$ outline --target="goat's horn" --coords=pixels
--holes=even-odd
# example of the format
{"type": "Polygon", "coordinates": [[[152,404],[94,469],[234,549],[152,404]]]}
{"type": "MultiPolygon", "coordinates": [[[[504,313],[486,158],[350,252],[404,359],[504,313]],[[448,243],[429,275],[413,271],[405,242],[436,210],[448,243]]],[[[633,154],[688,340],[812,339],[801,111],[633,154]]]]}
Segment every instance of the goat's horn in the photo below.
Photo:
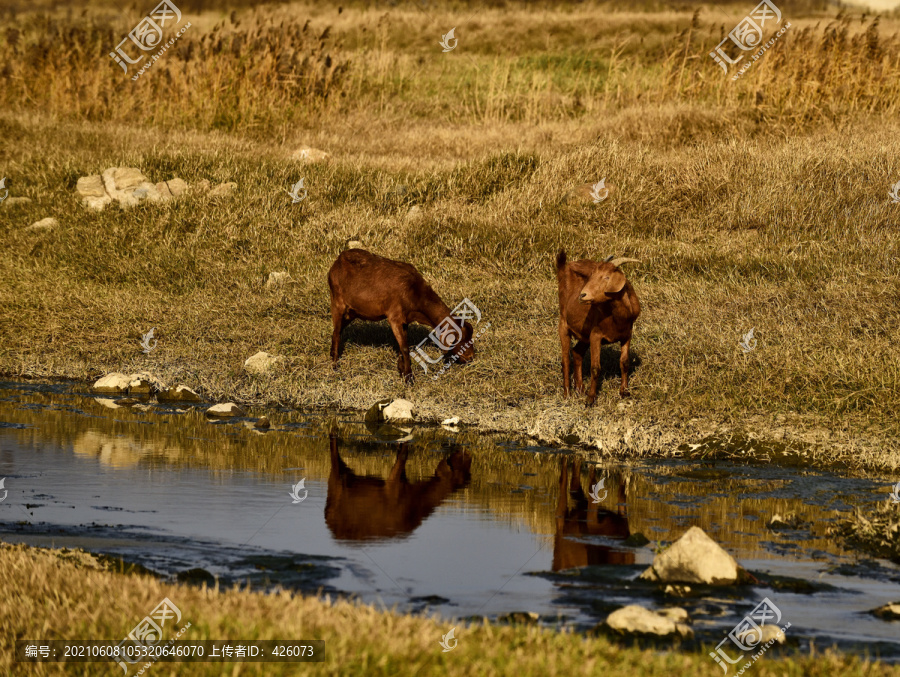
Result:
{"type": "Polygon", "coordinates": [[[614,257],[614,255],[609,255],[604,261],[604,263],[610,262],[614,257]]]}
{"type": "Polygon", "coordinates": [[[613,266],[617,267],[623,263],[632,262],[641,263],[641,261],[636,259],[622,257],[624,258],[616,258],[609,261],[613,266]]]}

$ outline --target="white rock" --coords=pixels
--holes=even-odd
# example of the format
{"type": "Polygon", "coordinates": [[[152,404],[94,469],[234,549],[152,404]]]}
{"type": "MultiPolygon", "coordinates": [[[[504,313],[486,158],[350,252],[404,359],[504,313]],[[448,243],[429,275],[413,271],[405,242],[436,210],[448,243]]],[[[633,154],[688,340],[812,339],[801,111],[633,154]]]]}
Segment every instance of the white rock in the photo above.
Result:
{"type": "Polygon", "coordinates": [[[346,249],[363,249],[363,243],[358,240],[348,240],[346,245],[346,249]]]}
{"type": "Polygon", "coordinates": [[[206,410],[206,414],[210,416],[220,417],[245,416],[244,410],[234,403],[221,403],[213,406],[206,410]]]}
{"type": "Polygon", "coordinates": [[[208,197],[213,198],[227,197],[231,195],[237,187],[237,184],[233,182],[226,182],[216,186],[208,192],[208,197]]]}
{"type": "Polygon", "coordinates": [[[282,286],[290,280],[290,275],[286,272],[270,272],[266,284],[266,288],[273,288],[282,286]]]}
{"type": "Polygon", "coordinates": [[[737,562],[699,527],[694,526],[667,549],[656,556],[651,566],[641,575],[641,579],[667,583],[694,583],[716,585],[726,585],[738,582],[739,568],[737,562]]]}
{"type": "Polygon", "coordinates": [[[28,226],[23,230],[30,232],[43,232],[52,230],[58,226],[58,220],[52,217],[47,217],[28,226]]]}
{"type": "Polygon", "coordinates": [[[198,402],[202,401],[200,395],[190,388],[180,384],[178,387],[161,390],[157,395],[158,401],[189,402],[198,402]]]}
{"type": "Polygon", "coordinates": [[[411,420],[414,418],[413,409],[413,403],[404,399],[397,399],[386,406],[382,411],[384,418],[389,421],[396,421],[411,420]]]}
{"type": "Polygon", "coordinates": [[[101,175],[103,186],[110,199],[118,201],[122,205],[127,207],[137,205],[142,199],[148,199],[152,201],[159,200],[160,196],[155,184],[151,183],[142,173],[139,169],[126,167],[115,167],[106,169],[101,175]]]}
{"type": "Polygon", "coordinates": [[[164,384],[149,372],[143,371],[129,375],[129,393],[135,394],[138,393],[146,393],[157,392],[165,388],[164,384]]]}
{"type": "Polygon", "coordinates": [[[460,418],[456,416],[442,420],[441,425],[444,426],[455,426],[459,424],[460,418]]]}
{"type": "Polygon", "coordinates": [[[320,162],[331,157],[330,154],[324,151],[306,146],[305,145],[292,153],[291,158],[298,161],[306,163],[320,162]]]}
{"type": "Polygon", "coordinates": [[[274,356],[262,351],[261,351],[245,360],[244,369],[251,374],[265,374],[269,372],[275,367],[284,361],[283,356],[274,356]]]}
{"type": "Polygon", "coordinates": [[[95,401],[105,407],[112,409],[116,409],[121,408],[116,402],[116,401],[110,398],[95,398],[95,401]]]}
{"type": "Polygon", "coordinates": [[[113,200],[106,191],[103,179],[100,175],[89,175],[78,179],[76,186],[77,193],[81,196],[83,204],[92,209],[100,211],[113,200]]]}
{"type": "Polygon", "coordinates": [[[170,200],[184,195],[188,189],[188,184],[182,179],[176,177],[167,181],[156,183],[156,189],[159,195],[162,200],[170,200]]]}
{"type": "Polygon", "coordinates": [[[101,378],[95,382],[92,388],[97,392],[105,392],[118,394],[127,392],[131,378],[119,372],[113,372],[101,378]]]}
{"type": "Polygon", "coordinates": [[[900,620],[900,602],[896,602],[887,604],[872,611],[872,613],[886,620],[900,620]]]}
{"type": "Polygon", "coordinates": [[[25,197],[9,197],[2,202],[8,206],[12,206],[22,204],[27,204],[32,202],[31,198],[25,197]]]}
{"type": "Polygon", "coordinates": [[[760,626],[761,634],[760,640],[755,630],[747,630],[737,635],[737,638],[742,641],[745,645],[751,646],[755,646],[768,643],[769,641],[774,640],[779,644],[785,643],[785,635],[779,626],[771,624],[765,624],[760,626]]]}
{"type": "Polygon", "coordinates": [[[660,612],[655,612],[638,605],[628,605],[611,613],[606,620],[607,625],[613,630],[626,634],[632,634],[653,635],[661,637],[676,635],[687,638],[693,636],[693,630],[683,622],[679,622],[672,617],[675,616],[686,621],[688,620],[687,613],[681,610],[682,614],[676,614],[674,609],[667,609],[660,612]]]}

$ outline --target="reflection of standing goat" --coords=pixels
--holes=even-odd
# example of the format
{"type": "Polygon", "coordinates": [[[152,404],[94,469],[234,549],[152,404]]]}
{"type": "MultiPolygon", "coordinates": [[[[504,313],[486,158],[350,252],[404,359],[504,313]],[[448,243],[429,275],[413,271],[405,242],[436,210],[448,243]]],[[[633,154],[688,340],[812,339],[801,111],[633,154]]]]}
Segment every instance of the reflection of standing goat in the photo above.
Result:
{"type": "Polygon", "coordinates": [[[328,282],[331,294],[331,308],[333,324],[331,356],[335,367],[339,358],[341,330],[356,318],[371,321],[388,320],[399,347],[398,369],[401,376],[410,383],[413,379],[406,327],[411,321],[438,328],[438,335],[444,345],[453,345],[450,355],[459,355],[459,361],[465,363],[474,358],[474,349],[469,341],[473,332],[471,324],[451,317],[450,310],[412,264],[381,257],[361,249],[349,249],[340,254],[328,272],[328,282]],[[455,335],[461,325],[462,336],[455,335]]]}
{"type": "MultiPolygon", "coordinates": [[[[630,535],[626,505],[625,481],[620,482],[618,490],[619,508],[614,513],[588,501],[581,484],[581,459],[576,457],[570,483],[567,476],[569,463],[564,456],[560,460],[560,477],[552,571],[558,571],[583,566],[605,564],[634,564],[634,551],[620,550],[610,546],[589,544],[576,539],[582,536],[603,536],[615,539],[625,539],[630,535]],[[575,503],[573,507],[569,507],[570,500],[575,503]]],[[[591,485],[595,485],[595,468],[591,466],[589,480],[591,485]]]]}
{"type": "Polygon", "coordinates": [[[404,537],[411,533],[453,492],[467,485],[470,479],[471,455],[456,448],[448,459],[440,460],[431,479],[409,482],[405,469],[408,455],[407,444],[402,442],[388,479],[355,474],[342,460],[338,451],[338,439],[333,433],[330,437],[331,465],[325,511],[325,522],[335,538],[343,540],[359,540],[379,538],[404,537]]]}
{"type": "Polygon", "coordinates": [[[634,323],[641,311],[640,304],[633,288],[619,269],[620,264],[638,260],[627,258],[609,258],[603,262],[583,260],[568,263],[565,252],[560,250],[556,258],[560,311],[559,334],[561,342],[564,396],[568,398],[570,390],[570,351],[574,354],[575,388],[579,394],[583,393],[582,360],[590,346],[591,381],[586,404],[591,407],[596,398],[600,373],[600,353],[602,344],[620,342],[622,346],[620,359],[621,377],[620,396],[627,396],[630,341],[634,323]],[[571,347],[571,336],[577,340],[575,346],[571,347]]]}

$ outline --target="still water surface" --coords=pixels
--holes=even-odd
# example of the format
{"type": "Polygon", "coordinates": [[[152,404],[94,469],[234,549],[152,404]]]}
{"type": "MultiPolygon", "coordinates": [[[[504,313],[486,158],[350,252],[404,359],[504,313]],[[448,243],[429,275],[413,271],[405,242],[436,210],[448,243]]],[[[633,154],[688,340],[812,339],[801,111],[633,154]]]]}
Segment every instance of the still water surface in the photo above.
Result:
{"type": "Polygon", "coordinates": [[[79,384],[0,382],[0,473],[9,495],[0,505],[0,540],[52,547],[74,547],[115,555],[177,580],[205,580],[351,595],[381,606],[458,618],[534,611],[544,624],[589,629],[621,604],[679,605],[690,611],[698,639],[717,643],[762,597],[769,597],[792,625],[789,639],[803,647],[813,643],[897,660],[900,655],[900,624],[881,621],[866,612],[887,602],[900,601],[900,570],[889,563],[860,557],[829,539],[825,529],[844,511],[886,499],[890,478],[865,479],[777,464],[660,459],[594,465],[566,453],[466,431],[455,433],[424,425],[405,430],[368,426],[356,415],[263,410],[274,425],[265,433],[252,428],[255,418],[208,421],[201,406],[146,404],[118,406],[117,399],[92,396],[79,384]],[[728,589],[696,589],[692,596],[674,599],[633,580],[652,560],[657,542],[671,542],[694,524],[701,526],[762,581],[759,585],[728,589]],[[765,526],[775,514],[795,513],[802,521],[796,530],[774,531],[765,526]],[[625,539],[640,532],[651,543],[631,548],[625,539]],[[596,505],[588,493],[603,478],[596,505]]]}

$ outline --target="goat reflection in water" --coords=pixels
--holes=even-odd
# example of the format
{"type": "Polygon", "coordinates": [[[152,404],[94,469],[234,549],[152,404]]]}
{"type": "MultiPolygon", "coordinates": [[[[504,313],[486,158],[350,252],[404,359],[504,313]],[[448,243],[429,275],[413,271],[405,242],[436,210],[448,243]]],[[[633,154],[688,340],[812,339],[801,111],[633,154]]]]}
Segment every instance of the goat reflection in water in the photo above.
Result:
{"type": "Polygon", "coordinates": [[[334,538],[342,540],[360,540],[401,537],[411,534],[452,493],[466,486],[470,480],[471,456],[454,445],[449,456],[438,463],[431,479],[410,482],[405,474],[408,452],[407,443],[401,443],[395,462],[387,479],[355,474],[341,457],[338,450],[339,438],[333,433],[330,437],[331,466],[325,510],[325,521],[334,538]]]}
{"type": "MultiPolygon", "coordinates": [[[[615,513],[588,501],[581,483],[581,458],[575,459],[570,482],[568,478],[569,460],[564,456],[560,461],[560,476],[552,570],[557,571],[591,565],[614,564],[633,564],[636,559],[632,550],[619,550],[612,546],[592,544],[572,539],[587,536],[602,536],[612,539],[627,539],[630,534],[628,522],[624,479],[618,482],[618,507],[615,513]]],[[[589,482],[592,487],[596,481],[596,471],[592,465],[589,474],[589,482]]]]}

